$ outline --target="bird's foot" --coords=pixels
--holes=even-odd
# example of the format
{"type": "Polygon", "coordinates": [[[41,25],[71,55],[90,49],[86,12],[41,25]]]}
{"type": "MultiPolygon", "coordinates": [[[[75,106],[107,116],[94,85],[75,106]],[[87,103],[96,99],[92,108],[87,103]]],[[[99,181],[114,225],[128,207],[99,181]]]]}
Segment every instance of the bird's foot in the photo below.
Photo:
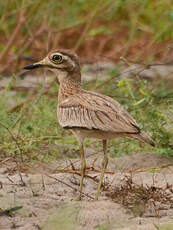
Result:
{"type": "Polygon", "coordinates": [[[77,201],[81,201],[82,197],[82,193],[81,195],[80,193],[76,200],[77,201]]]}

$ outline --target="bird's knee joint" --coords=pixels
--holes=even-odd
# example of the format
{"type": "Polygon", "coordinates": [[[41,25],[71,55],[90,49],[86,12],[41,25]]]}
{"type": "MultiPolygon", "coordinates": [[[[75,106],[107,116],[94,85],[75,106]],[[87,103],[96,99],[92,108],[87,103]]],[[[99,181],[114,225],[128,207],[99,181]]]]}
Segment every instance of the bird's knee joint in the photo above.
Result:
{"type": "Polygon", "coordinates": [[[106,156],[105,155],[102,163],[102,167],[105,167],[106,169],[108,162],[108,157],[106,156]]]}

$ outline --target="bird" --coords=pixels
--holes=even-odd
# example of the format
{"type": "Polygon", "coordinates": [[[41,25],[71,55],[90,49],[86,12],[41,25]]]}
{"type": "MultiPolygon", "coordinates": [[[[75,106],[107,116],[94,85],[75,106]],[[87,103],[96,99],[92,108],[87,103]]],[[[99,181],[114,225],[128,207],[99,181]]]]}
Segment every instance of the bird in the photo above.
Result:
{"type": "Polygon", "coordinates": [[[77,200],[81,200],[83,195],[83,186],[86,167],[86,163],[84,149],[84,142],[85,138],[93,138],[102,140],[104,157],[103,155],[102,169],[95,196],[95,200],[98,200],[102,184],[103,184],[104,174],[108,164],[107,147],[107,143],[109,139],[113,139],[119,137],[127,137],[138,140],[140,142],[149,144],[155,146],[154,140],[144,132],[141,129],[134,119],[117,101],[110,97],[96,92],[88,91],[82,88],[81,81],[81,73],[80,60],[77,54],[71,50],[61,49],[49,52],[48,55],[40,61],[23,67],[24,69],[29,70],[40,68],[47,68],[56,74],[59,84],[58,98],[57,115],[59,123],[64,129],[70,129],[77,139],[80,148],[81,166],[81,175],[79,193],[77,200]]]}

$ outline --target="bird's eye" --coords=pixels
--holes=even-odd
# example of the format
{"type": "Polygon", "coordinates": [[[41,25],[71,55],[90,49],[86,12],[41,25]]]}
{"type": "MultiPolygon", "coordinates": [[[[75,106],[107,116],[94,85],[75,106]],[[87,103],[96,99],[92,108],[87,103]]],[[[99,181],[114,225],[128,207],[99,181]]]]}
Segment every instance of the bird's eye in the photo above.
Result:
{"type": "Polygon", "coordinates": [[[61,55],[54,55],[52,58],[53,62],[58,63],[59,64],[63,62],[63,59],[61,55]]]}

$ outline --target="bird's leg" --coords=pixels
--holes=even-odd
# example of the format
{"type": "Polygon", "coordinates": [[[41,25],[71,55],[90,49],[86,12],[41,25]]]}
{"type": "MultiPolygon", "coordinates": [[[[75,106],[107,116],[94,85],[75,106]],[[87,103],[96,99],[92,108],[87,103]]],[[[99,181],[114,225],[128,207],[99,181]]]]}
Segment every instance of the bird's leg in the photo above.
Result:
{"type": "Polygon", "coordinates": [[[83,183],[84,178],[85,174],[86,164],[84,153],[84,150],[83,143],[84,142],[80,143],[80,147],[81,161],[81,174],[80,189],[80,193],[77,199],[77,200],[81,200],[82,195],[83,183]]]}
{"type": "Polygon", "coordinates": [[[102,164],[102,169],[100,178],[99,183],[97,188],[96,197],[95,195],[95,200],[98,200],[98,197],[100,192],[101,184],[102,186],[105,171],[108,164],[107,149],[107,141],[105,140],[103,140],[103,146],[104,156],[102,164]]]}

